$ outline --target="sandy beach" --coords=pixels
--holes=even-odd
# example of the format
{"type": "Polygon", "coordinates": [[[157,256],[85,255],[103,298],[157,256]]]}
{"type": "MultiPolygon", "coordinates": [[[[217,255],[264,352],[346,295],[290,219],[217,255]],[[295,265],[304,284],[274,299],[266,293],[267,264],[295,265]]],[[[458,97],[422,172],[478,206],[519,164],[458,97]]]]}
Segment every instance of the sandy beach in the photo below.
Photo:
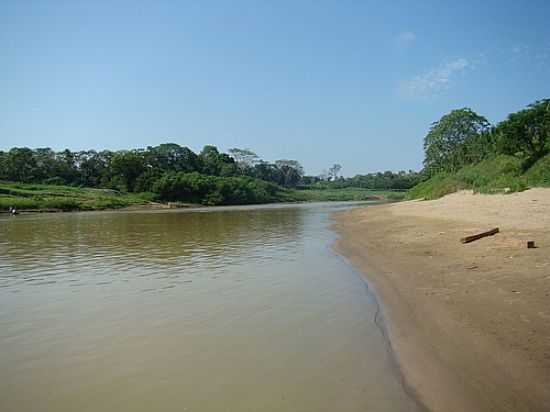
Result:
{"type": "Polygon", "coordinates": [[[392,349],[401,368],[406,385],[430,411],[550,411],[550,189],[533,189],[524,192],[505,195],[483,195],[461,192],[433,201],[414,201],[356,209],[336,214],[336,229],[341,237],[334,247],[362,272],[380,299],[392,349]],[[501,233],[467,244],[460,243],[460,238],[499,226],[501,233]],[[535,240],[537,248],[527,249],[527,240],[535,240]]]}

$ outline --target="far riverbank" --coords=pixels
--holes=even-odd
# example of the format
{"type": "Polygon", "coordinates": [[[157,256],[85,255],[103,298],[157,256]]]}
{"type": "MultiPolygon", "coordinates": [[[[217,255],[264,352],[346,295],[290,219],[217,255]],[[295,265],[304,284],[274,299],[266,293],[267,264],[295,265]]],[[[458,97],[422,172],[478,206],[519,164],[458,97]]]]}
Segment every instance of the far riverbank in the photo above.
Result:
{"type": "Polygon", "coordinates": [[[550,410],[550,278],[548,271],[550,267],[550,234],[544,230],[550,227],[550,189],[534,189],[525,192],[506,195],[478,195],[462,192],[435,201],[398,203],[337,212],[335,228],[341,237],[334,247],[363,272],[381,300],[391,343],[407,384],[431,411],[546,411],[550,410]],[[464,245],[458,241],[462,236],[499,226],[501,234],[464,245]],[[535,240],[539,248],[526,249],[526,240],[535,240]]]}
{"type": "Polygon", "coordinates": [[[294,189],[282,188],[272,197],[268,197],[262,200],[258,198],[253,202],[222,202],[218,203],[200,202],[167,201],[154,193],[131,193],[108,189],[36,184],[0,181],[0,213],[7,213],[11,207],[15,207],[17,211],[28,213],[58,212],[75,211],[128,210],[146,210],[192,208],[210,206],[242,205],[251,204],[311,202],[334,201],[360,201],[383,200],[394,201],[403,199],[406,193],[398,192],[366,189],[361,188],[323,189],[294,189]]]}

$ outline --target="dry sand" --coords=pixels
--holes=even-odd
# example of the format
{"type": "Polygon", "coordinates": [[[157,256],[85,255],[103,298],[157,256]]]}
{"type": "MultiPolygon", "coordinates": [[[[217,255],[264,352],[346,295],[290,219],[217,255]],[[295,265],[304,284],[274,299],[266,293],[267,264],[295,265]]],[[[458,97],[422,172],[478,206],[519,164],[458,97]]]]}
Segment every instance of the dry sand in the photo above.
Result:
{"type": "Polygon", "coordinates": [[[435,201],[416,201],[370,207],[337,213],[336,229],[342,235],[335,247],[364,273],[381,300],[392,348],[402,369],[405,382],[431,411],[550,411],[550,189],[533,189],[521,193],[505,195],[474,195],[468,192],[460,192],[435,201]],[[501,233],[469,244],[460,244],[460,237],[499,226],[501,233]],[[527,249],[526,240],[534,240],[539,248],[527,249]]]}

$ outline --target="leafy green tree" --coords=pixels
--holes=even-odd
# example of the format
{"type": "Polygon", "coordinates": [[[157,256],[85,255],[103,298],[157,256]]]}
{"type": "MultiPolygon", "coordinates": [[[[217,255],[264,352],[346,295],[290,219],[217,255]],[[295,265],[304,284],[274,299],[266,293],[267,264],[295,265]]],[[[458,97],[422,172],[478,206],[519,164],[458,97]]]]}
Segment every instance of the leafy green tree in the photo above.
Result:
{"type": "Polygon", "coordinates": [[[452,111],[444,116],[438,121],[432,124],[428,133],[425,138],[424,143],[425,157],[424,164],[426,172],[431,176],[441,171],[453,171],[472,161],[476,155],[477,149],[474,144],[480,135],[487,132],[490,127],[489,122],[483,117],[468,108],[463,108],[452,111]]]}
{"type": "Polygon", "coordinates": [[[57,165],[56,153],[52,149],[48,148],[38,148],[33,151],[33,155],[36,163],[36,168],[35,179],[38,181],[44,181],[55,176],[58,168],[57,165]]]}
{"type": "Polygon", "coordinates": [[[302,166],[298,161],[294,160],[281,159],[276,161],[275,160],[275,164],[280,171],[282,175],[282,180],[281,185],[288,187],[294,187],[299,183],[301,179],[304,174],[304,170],[302,166]]]}
{"type": "Polygon", "coordinates": [[[199,155],[199,160],[201,163],[201,169],[203,174],[218,176],[231,176],[237,174],[237,167],[234,159],[227,154],[219,152],[215,146],[207,145],[204,147],[199,155]]]}
{"type": "Polygon", "coordinates": [[[211,145],[205,145],[199,155],[199,157],[201,164],[201,169],[202,173],[209,175],[219,175],[221,167],[219,160],[220,153],[216,147],[211,145]]]}
{"type": "Polygon", "coordinates": [[[160,179],[156,181],[153,187],[154,191],[158,194],[159,198],[164,200],[179,201],[208,204],[206,205],[257,203],[273,201],[275,197],[278,187],[270,183],[248,177],[222,177],[205,175],[194,172],[192,173],[177,173],[171,172],[163,175],[160,179]]]}
{"type": "Polygon", "coordinates": [[[265,161],[261,161],[255,164],[251,172],[252,176],[262,180],[270,182],[281,185],[284,183],[284,178],[283,174],[279,168],[274,164],[265,161]]]}
{"type": "Polygon", "coordinates": [[[66,148],[65,150],[56,154],[55,172],[55,177],[61,178],[66,184],[70,184],[77,183],[79,176],[79,172],[77,168],[77,160],[75,154],[66,148]]]}
{"type": "Polygon", "coordinates": [[[83,151],[76,153],[79,175],[79,184],[89,187],[97,187],[101,186],[101,178],[106,171],[108,165],[105,160],[100,154],[93,150],[88,151],[83,151]]]}
{"type": "Polygon", "coordinates": [[[122,179],[127,191],[132,192],[134,191],[135,185],[138,178],[146,169],[145,160],[142,153],[135,151],[125,151],[123,152],[119,152],[114,155],[112,159],[112,168],[114,175],[118,175],[122,179]]]}
{"type": "Polygon", "coordinates": [[[98,167],[98,170],[100,170],[100,174],[98,177],[98,187],[109,188],[115,189],[117,186],[113,184],[114,172],[112,166],[112,161],[116,153],[112,151],[108,150],[104,150],[97,153],[97,160],[98,164],[103,166],[98,167]]]}
{"type": "Polygon", "coordinates": [[[154,147],[148,147],[144,154],[147,162],[151,167],[165,171],[174,171],[191,172],[200,170],[200,163],[197,155],[187,147],[183,147],[174,143],[170,143],[166,144],[162,144],[154,147]]]}
{"type": "Polygon", "coordinates": [[[528,158],[530,164],[542,157],[550,151],[550,98],[534,102],[525,109],[515,113],[510,114],[505,121],[501,122],[497,127],[496,131],[499,151],[506,154],[516,155],[528,158]]]}
{"type": "Polygon", "coordinates": [[[29,148],[23,147],[25,148],[14,148],[10,149],[5,157],[5,175],[7,180],[26,182],[34,182],[37,172],[37,166],[33,151],[29,148]]]}

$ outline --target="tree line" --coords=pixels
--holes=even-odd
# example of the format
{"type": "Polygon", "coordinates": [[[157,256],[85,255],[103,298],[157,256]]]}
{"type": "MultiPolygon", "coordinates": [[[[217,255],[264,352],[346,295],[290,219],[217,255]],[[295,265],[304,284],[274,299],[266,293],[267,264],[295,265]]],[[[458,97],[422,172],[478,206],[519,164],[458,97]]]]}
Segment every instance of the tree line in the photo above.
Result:
{"type": "Polygon", "coordinates": [[[500,155],[510,155],[522,160],[524,171],[550,152],[550,99],[543,99],[530,104],[526,108],[514,113],[509,114],[505,120],[493,125],[483,116],[478,114],[469,108],[456,109],[446,114],[432,124],[424,140],[424,148],[425,156],[422,174],[424,180],[441,173],[455,172],[465,166],[471,164],[500,155]]]}
{"type": "Polygon", "coordinates": [[[277,187],[306,189],[311,188],[322,189],[356,187],[371,189],[407,189],[415,184],[415,172],[384,172],[345,178],[338,176],[342,166],[337,163],[318,176],[306,176],[302,165],[296,160],[281,159],[271,162],[263,160],[250,149],[231,148],[227,153],[222,153],[215,146],[207,145],[198,153],[174,143],[166,143],[144,149],[114,151],[106,150],[71,151],[67,149],[57,152],[49,148],[32,149],[24,147],[16,147],[4,152],[0,150],[0,180],[111,189],[133,192],[155,192],[164,200],[183,200],[195,202],[199,199],[207,199],[205,202],[231,204],[240,202],[244,198],[250,199],[246,203],[272,200],[277,187]],[[260,194],[256,200],[254,193],[260,194]]]}
{"type": "MultiPolygon", "coordinates": [[[[173,143],[169,143],[143,149],[112,151],[81,151],[75,152],[68,150],[56,152],[49,148],[13,148],[5,152],[0,151],[0,179],[30,183],[41,183],[106,188],[137,192],[151,191],[158,180],[166,174],[183,173],[194,173],[208,176],[225,177],[241,177],[246,176],[263,180],[287,187],[295,187],[303,176],[303,167],[296,160],[281,160],[271,163],[260,160],[252,163],[245,159],[240,159],[226,153],[222,153],[214,146],[205,146],[199,154],[195,153],[190,149],[173,143]]],[[[235,154],[241,149],[231,149],[235,154]]]]}
{"type": "Polygon", "coordinates": [[[411,188],[418,184],[421,180],[421,174],[411,170],[408,171],[401,171],[395,172],[391,171],[379,172],[364,174],[359,174],[349,178],[339,177],[334,178],[329,175],[323,174],[315,178],[306,176],[303,180],[306,184],[304,188],[328,189],[361,188],[373,190],[406,190],[411,188]]]}
{"type": "Polygon", "coordinates": [[[31,183],[113,189],[130,192],[154,192],[163,200],[174,200],[216,204],[261,203],[276,200],[276,192],[283,187],[295,187],[303,177],[304,170],[297,160],[281,160],[271,163],[261,160],[255,155],[251,158],[251,151],[243,149],[231,149],[230,154],[220,152],[215,146],[207,145],[198,154],[173,142],[143,149],[112,151],[74,151],[66,150],[56,152],[49,148],[30,149],[16,147],[4,152],[0,150],[0,180],[31,183]]]}

